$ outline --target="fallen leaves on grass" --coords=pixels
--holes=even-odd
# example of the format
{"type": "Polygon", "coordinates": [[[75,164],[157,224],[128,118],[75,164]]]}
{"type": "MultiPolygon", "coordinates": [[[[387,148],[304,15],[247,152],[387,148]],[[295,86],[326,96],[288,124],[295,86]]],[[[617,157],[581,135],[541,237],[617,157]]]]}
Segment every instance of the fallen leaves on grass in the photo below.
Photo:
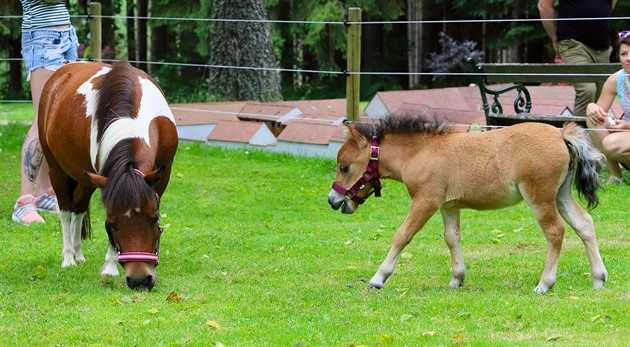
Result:
{"type": "Polygon", "coordinates": [[[206,326],[212,329],[220,329],[221,326],[220,325],[218,322],[211,320],[207,320],[206,322],[206,326]]]}
{"type": "Polygon", "coordinates": [[[381,334],[377,334],[376,337],[379,340],[384,343],[388,343],[389,344],[393,342],[393,337],[389,335],[381,334]]]}
{"type": "Polygon", "coordinates": [[[176,303],[180,301],[181,299],[180,295],[175,292],[170,292],[166,299],[167,302],[176,302],[176,303]]]}
{"type": "Polygon", "coordinates": [[[562,336],[562,335],[555,333],[553,334],[551,334],[547,336],[547,341],[555,341],[561,338],[562,336]]]}
{"type": "Polygon", "coordinates": [[[460,334],[457,334],[453,336],[450,341],[453,344],[460,344],[464,343],[466,339],[465,338],[464,336],[460,334]]]}
{"type": "Polygon", "coordinates": [[[604,322],[608,322],[612,320],[612,318],[606,314],[602,313],[604,314],[601,314],[591,317],[591,321],[599,321],[597,320],[604,322]]]}
{"type": "Polygon", "coordinates": [[[138,294],[134,294],[136,295],[128,296],[127,295],[120,297],[122,298],[117,299],[117,303],[120,304],[133,303],[137,303],[142,302],[146,300],[145,296],[138,294]]]}

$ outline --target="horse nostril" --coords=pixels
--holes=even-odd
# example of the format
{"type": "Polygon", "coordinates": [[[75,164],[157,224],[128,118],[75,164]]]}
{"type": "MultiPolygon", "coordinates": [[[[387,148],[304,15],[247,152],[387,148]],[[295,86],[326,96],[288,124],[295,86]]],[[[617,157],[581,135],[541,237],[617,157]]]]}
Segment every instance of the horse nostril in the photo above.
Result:
{"type": "Polygon", "coordinates": [[[149,291],[154,287],[155,280],[154,280],[153,276],[149,275],[147,275],[146,278],[146,286],[149,291]]]}
{"type": "Polygon", "coordinates": [[[154,287],[155,281],[153,276],[152,275],[148,275],[144,277],[137,277],[139,278],[127,276],[126,279],[127,284],[129,288],[136,290],[137,289],[146,289],[150,290],[154,287]]]}

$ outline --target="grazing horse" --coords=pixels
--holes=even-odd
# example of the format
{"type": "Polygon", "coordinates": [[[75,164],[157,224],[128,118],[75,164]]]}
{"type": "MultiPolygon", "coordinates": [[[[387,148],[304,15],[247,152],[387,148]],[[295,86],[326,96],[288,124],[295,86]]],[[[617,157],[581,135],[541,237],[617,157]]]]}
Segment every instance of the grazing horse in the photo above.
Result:
{"type": "Polygon", "coordinates": [[[134,289],[143,288],[152,289],[155,284],[159,245],[162,229],[159,224],[159,201],[167,186],[178,141],[174,119],[160,88],[152,78],[142,71],[132,67],[128,62],[118,62],[114,66],[98,63],[71,63],[57,70],[44,87],[39,108],[39,135],[43,151],[50,167],[50,179],[58,201],[63,238],[62,267],[68,267],[84,261],[80,240],[89,234],[89,202],[96,188],[101,188],[102,201],[106,211],[105,227],[109,238],[109,246],[101,272],[103,276],[118,276],[117,261],[124,267],[128,287],[134,289]]]}
{"type": "Polygon", "coordinates": [[[396,231],[390,251],[368,284],[372,287],[380,289],[393,273],[399,254],[438,209],[444,222],[444,238],[450,250],[452,276],[449,287],[456,288],[462,286],[466,275],[460,244],[460,209],[492,210],[507,207],[524,200],[532,210],[547,240],[547,254],[542,276],[534,291],[540,294],[548,292],[556,281],[557,266],[565,229],[563,219],[573,228],[584,243],[589,260],[595,288],[603,288],[607,279],[607,273],[599,253],[592,217],[576,202],[570,183],[574,181],[579,194],[587,199],[589,208],[598,205],[597,194],[601,154],[593,147],[585,130],[572,123],[567,123],[561,130],[548,125],[537,123],[524,123],[506,128],[480,133],[463,133],[451,131],[445,122],[408,115],[386,117],[376,122],[365,122],[346,124],[346,140],[338,152],[336,178],[328,197],[331,207],[352,214],[370,194],[380,195],[381,185],[379,178],[390,178],[404,183],[412,199],[411,209],[401,227],[396,231]]]}

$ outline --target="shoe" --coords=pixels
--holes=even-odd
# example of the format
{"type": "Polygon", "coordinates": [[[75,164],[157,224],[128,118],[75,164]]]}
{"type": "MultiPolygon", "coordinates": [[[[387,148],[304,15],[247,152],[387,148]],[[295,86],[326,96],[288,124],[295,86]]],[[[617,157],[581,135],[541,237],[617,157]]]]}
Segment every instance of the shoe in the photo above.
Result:
{"type": "Polygon", "coordinates": [[[42,212],[51,212],[56,213],[58,210],[58,206],[56,197],[50,188],[49,193],[45,193],[36,199],[34,203],[37,211],[42,212]]]}
{"type": "Polygon", "coordinates": [[[622,177],[618,177],[611,175],[608,179],[606,183],[606,185],[617,185],[623,182],[623,178],[622,177]]]}
{"type": "Polygon", "coordinates": [[[27,194],[19,198],[14,206],[14,211],[12,215],[12,220],[25,225],[29,225],[33,223],[38,222],[45,223],[45,221],[37,212],[37,208],[35,205],[35,197],[31,194],[27,194]]]}

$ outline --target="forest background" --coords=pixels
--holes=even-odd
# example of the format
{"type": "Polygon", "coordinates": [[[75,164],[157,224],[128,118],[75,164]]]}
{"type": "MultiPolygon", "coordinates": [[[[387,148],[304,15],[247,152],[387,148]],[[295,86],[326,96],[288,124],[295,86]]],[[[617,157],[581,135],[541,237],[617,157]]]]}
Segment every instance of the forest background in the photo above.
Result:
{"type": "MultiPolygon", "coordinates": [[[[486,62],[554,62],[551,45],[540,20],[536,1],[492,0],[392,0],[388,1],[370,0],[341,1],[329,0],[253,0],[243,1],[207,0],[102,0],[103,30],[103,59],[126,59],[139,62],[137,66],[148,71],[162,86],[170,102],[200,102],[217,100],[209,91],[209,64],[213,42],[222,42],[213,38],[212,22],[204,19],[215,18],[216,4],[237,7],[249,2],[259,3],[263,13],[254,14],[276,22],[268,23],[277,68],[285,69],[280,75],[282,97],[286,100],[334,98],[345,97],[345,76],[340,74],[316,73],[311,71],[345,71],[347,28],[343,25],[349,6],[362,8],[362,71],[369,73],[361,76],[361,100],[368,100],[378,91],[466,85],[472,81],[465,76],[439,77],[436,72],[447,70],[454,72],[464,70],[462,56],[474,52],[486,62]],[[301,21],[288,23],[282,21],[301,21]]],[[[0,1],[0,100],[29,100],[30,96],[20,52],[21,7],[19,0],[0,1]]],[[[89,44],[88,0],[66,0],[81,42],[79,53],[82,58],[89,58],[89,44]]],[[[619,1],[613,13],[613,33],[630,28],[623,14],[630,13],[630,3],[619,1]]]]}

